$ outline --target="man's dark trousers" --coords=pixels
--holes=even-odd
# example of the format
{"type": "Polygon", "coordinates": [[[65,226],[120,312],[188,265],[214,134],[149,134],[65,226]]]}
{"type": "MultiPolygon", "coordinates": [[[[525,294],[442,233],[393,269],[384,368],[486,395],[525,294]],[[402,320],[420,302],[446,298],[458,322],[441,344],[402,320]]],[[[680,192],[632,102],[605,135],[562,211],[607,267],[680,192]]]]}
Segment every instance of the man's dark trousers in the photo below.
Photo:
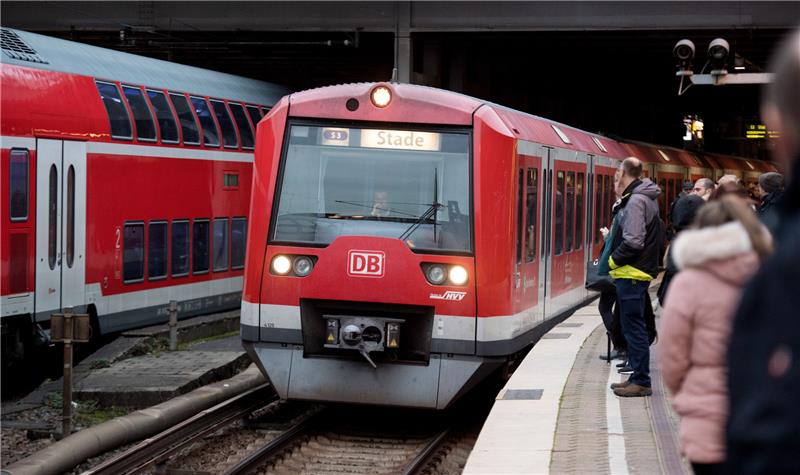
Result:
{"type": "Polygon", "coordinates": [[[649,364],[650,356],[648,335],[644,316],[645,306],[645,300],[650,282],[627,279],[616,279],[615,284],[617,291],[618,304],[620,308],[620,318],[623,334],[627,344],[628,363],[634,371],[628,380],[630,383],[645,387],[651,387],[651,380],[649,374],[649,364]]]}

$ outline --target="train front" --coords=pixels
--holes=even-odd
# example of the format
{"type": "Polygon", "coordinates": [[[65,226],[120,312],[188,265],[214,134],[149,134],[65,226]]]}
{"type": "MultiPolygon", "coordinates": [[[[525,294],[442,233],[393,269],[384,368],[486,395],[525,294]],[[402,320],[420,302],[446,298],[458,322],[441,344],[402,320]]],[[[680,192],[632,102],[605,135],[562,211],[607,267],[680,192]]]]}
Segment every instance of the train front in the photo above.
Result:
{"type": "Polygon", "coordinates": [[[328,87],[295,94],[284,99],[259,126],[241,321],[243,344],[282,398],[435,408],[443,408],[501,364],[500,360],[475,356],[476,290],[472,208],[472,112],[481,105],[471,98],[415,86],[392,84],[360,84],[328,87]]]}

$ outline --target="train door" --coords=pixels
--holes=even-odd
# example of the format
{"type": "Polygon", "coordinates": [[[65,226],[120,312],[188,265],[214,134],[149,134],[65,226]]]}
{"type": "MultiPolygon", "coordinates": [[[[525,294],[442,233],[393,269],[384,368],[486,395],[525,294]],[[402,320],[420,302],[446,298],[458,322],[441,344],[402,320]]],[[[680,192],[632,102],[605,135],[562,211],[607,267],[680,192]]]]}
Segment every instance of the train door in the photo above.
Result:
{"type": "Polygon", "coordinates": [[[517,195],[516,200],[517,208],[516,250],[515,259],[516,263],[515,286],[517,290],[518,311],[529,311],[535,322],[543,319],[543,311],[540,304],[542,301],[539,296],[541,283],[540,276],[540,260],[538,254],[538,237],[541,228],[539,222],[540,179],[542,158],[538,157],[525,155],[518,155],[517,182],[517,195]]]}
{"type": "Polygon", "coordinates": [[[667,172],[659,171],[657,184],[661,191],[658,197],[660,215],[664,223],[668,223],[670,206],[681,191],[684,177],[684,173],[667,172]]]}
{"type": "Polygon", "coordinates": [[[86,205],[86,146],[84,142],[79,142],[39,139],[37,143],[36,261],[36,286],[35,309],[38,320],[47,320],[50,314],[68,306],[78,306],[84,304],[86,205]]]}
{"type": "Polygon", "coordinates": [[[593,189],[592,187],[593,197],[592,203],[594,208],[588,212],[594,214],[594,224],[590,231],[593,243],[592,248],[592,259],[598,259],[603,246],[604,240],[600,228],[605,227],[610,229],[612,216],[611,210],[616,199],[614,189],[614,182],[613,177],[616,171],[611,161],[600,157],[595,157],[594,164],[593,189]]]}
{"type": "Polygon", "coordinates": [[[540,228],[539,263],[539,273],[538,300],[542,304],[538,307],[542,310],[539,316],[543,321],[549,313],[549,303],[551,288],[550,278],[552,262],[550,250],[551,244],[551,239],[552,205],[553,173],[553,162],[554,150],[546,147],[542,156],[539,181],[541,185],[540,211],[540,228]]]}

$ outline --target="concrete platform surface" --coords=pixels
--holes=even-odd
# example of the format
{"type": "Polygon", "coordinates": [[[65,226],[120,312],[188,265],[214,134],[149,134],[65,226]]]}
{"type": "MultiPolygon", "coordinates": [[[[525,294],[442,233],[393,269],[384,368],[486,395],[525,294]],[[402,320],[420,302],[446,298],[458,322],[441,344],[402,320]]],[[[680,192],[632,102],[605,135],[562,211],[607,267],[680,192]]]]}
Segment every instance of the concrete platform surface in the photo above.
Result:
{"type": "Polygon", "coordinates": [[[656,345],[651,347],[651,373],[654,395],[646,398],[619,398],[610,391],[609,384],[626,378],[617,373],[615,366],[597,358],[606,351],[606,338],[596,302],[592,302],[552,329],[549,335],[558,335],[538,342],[500,393],[466,464],[463,474],[671,474],[691,474],[689,466],[681,457],[677,434],[678,420],[671,407],[655,363],[656,345]]]}

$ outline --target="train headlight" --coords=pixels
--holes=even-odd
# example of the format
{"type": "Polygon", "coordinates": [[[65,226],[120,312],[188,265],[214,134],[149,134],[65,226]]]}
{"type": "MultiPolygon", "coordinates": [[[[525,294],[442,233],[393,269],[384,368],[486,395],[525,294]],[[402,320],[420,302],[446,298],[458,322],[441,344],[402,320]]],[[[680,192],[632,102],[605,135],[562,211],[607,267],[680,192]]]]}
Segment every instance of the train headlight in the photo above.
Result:
{"type": "Polygon", "coordinates": [[[449,273],[449,278],[450,282],[456,285],[462,285],[466,283],[468,278],[468,274],[466,269],[462,266],[458,265],[455,265],[450,268],[449,273]]]}
{"type": "Polygon", "coordinates": [[[434,285],[439,285],[443,284],[447,276],[444,266],[436,264],[438,265],[432,265],[427,269],[426,273],[426,277],[429,282],[434,285]]]}
{"type": "Polygon", "coordinates": [[[389,88],[385,86],[378,86],[372,90],[370,97],[372,102],[376,107],[383,108],[389,105],[390,101],[391,103],[392,96],[391,92],[389,88]]]}
{"type": "Polygon", "coordinates": [[[275,273],[280,275],[284,275],[288,273],[292,267],[292,264],[289,258],[283,255],[278,255],[273,258],[272,263],[272,268],[275,273]]]}
{"type": "Polygon", "coordinates": [[[313,261],[308,257],[304,256],[300,256],[295,259],[292,267],[295,274],[300,277],[304,277],[310,274],[313,268],[313,261]]]}

